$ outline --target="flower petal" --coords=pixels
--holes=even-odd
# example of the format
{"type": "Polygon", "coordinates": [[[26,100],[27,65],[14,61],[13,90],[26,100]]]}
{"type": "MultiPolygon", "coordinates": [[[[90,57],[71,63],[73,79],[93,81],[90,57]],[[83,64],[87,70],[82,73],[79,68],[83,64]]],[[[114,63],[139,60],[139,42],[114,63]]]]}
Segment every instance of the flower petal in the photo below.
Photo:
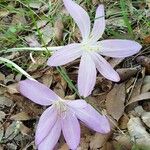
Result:
{"type": "Polygon", "coordinates": [[[52,101],[59,99],[59,98],[54,92],[44,85],[38,82],[31,80],[26,80],[19,82],[19,92],[26,97],[34,102],[38,104],[48,106],[46,105],[51,105],[52,101]]]}
{"type": "Polygon", "coordinates": [[[49,132],[51,131],[57,120],[57,112],[53,106],[50,107],[44,111],[44,112],[40,118],[36,131],[35,140],[36,145],[39,145],[46,136],[48,136],[49,132]]]}
{"type": "Polygon", "coordinates": [[[95,63],[96,67],[101,74],[106,78],[110,80],[115,82],[119,82],[120,80],[119,74],[114,70],[111,66],[103,57],[96,53],[92,53],[94,54],[92,56],[95,63]]]}
{"type": "Polygon", "coordinates": [[[75,115],[76,114],[71,113],[71,111],[67,111],[69,112],[66,112],[65,117],[61,118],[61,122],[63,134],[65,139],[67,143],[70,148],[71,149],[75,150],[79,144],[80,140],[80,126],[78,120],[75,115]]]}
{"type": "Polygon", "coordinates": [[[61,132],[61,124],[60,120],[57,120],[53,127],[46,138],[39,144],[41,145],[38,145],[38,150],[53,150],[55,146],[59,139],[61,132]]]}
{"type": "Polygon", "coordinates": [[[74,109],[74,111],[78,119],[79,119],[86,125],[92,129],[97,132],[103,133],[104,134],[110,132],[110,127],[109,123],[107,119],[104,115],[99,114],[92,106],[88,104],[86,108],[80,109],[74,109]]]}
{"type": "Polygon", "coordinates": [[[89,38],[88,37],[90,33],[90,20],[89,16],[85,10],[80,6],[71,0],[63,0],[65,6],[67,10],[70,14],[74,20],[77,24],[81,32],[83,39],[89,38]]]}
{"type": "Polygon", "coordinates": [[[99,42],[100,48],[101,46],[99,53],[102,55],[112,57],[119,58],[123,57],[127,57],[135,54],[139,52],[142,47],[140,44],[134,41],[130,40],[125,40],[114,39],[110,40],[104,40],[99,42]]]}
{"type": "Polygon", "coordinates": [[[86,97],[90,95],[95,85],[96,79],[96,68],[94,63],[90,55],[86,53],[84,53],[81,58],[80,67],[79,65],[78,81],[78,88],[80,95],[86,97]]]}
{"type": "Polygon", "coordinates": [[[78,99],[80,100],[67,100],[66,102],[70,107],[81,108],[85,108],[87,106],[87,102],[86,101],[81,99],[82,100],[78,99]]]}
{"type": "Polygon", "coordinates": [[[61,49],[60,49],[53,54],[49,59],[48,62],[47,62],[49,66],[58,66],[63,65],[72,61],[73,61],[81,56],[82,52],[82,50],[80,48],[80,44],[72,44],[65,46],[61,49]]]}
{"type": "Polygon", "coordinates": [[[91,33],[91,39],[94,43],[95,42],[100,38],[101,38],[101,37],[104,32],[106,23],[105,25],[105,16],[104,9],[104,5],[99,5],[99,7],[97,9],[95,19],[94,25],[91,33]]]}

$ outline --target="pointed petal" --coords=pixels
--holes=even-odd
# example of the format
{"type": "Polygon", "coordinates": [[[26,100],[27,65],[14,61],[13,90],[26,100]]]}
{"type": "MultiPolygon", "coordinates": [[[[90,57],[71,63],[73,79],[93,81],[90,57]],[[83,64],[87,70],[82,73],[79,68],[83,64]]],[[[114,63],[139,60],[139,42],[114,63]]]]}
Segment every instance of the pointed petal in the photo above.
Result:
{"type": "Polygon", "coordinates": [[[72,61],[73,61],[81,56],[82,52],[82,50],[80,48],[80,44],[71,44],[66,46],[65,46],[61,49],[60,49],[53,54],[49,59],[47,64],[50,66],[58,66],[63,65],[72,61]]]}
{"type": "Polygon", "coordinates": [[[110,132],[110,126],[108,121],[106,117],[98,113],[92,106],[88,104],[87,107],[86,107],[82,109],[74,109],[74,111],[78,119],[79,119],[86,125],[92,129],[97,132],[103,133],[104,134],[110,132]]]}
{"type": "Polygon", "coordinates": [[[46,105],[51,105],[52,101],[59,99],[59,98],[54,92],[44,85],[36,81],[30,80],[26,80],[19,82],[19,92],[24,96],[36,103],[38,104],[48,106],[46,105]]]}
{"type": "Polygon", "coordinates": [[[83,39],[89,38],[88,37],[90,33],[90,20],[89,16],[85,10],[80,6],[71,0],[63,0],[65,6],[67,10],[70,14],[74,20],[77,24],[81,32],[83,39]]]}
{"type": "Polygon", "coordinates": [[[35,140],[36,145],[39,145],[46,136],[48,136],[49,132],[51,131],[57,120],[57,112],[53,106],[50,107],[44,111],[44,112],[40,118],[36,131],[35,140]]]}
{"type": "Polygon", "coordinates": [[[95,42],[100,38],[101,38],[101,37],[104,32],[106,23],[105,25],[105,19],[104,6],[103,5],[99,5],[99,7],[97,9],[95,19],[94,25],[91,33],[91,39],[94,43],[95,42]]]}
{"type": "Polygon", "coordinates": [[[75,115],[76,114],[71,113],[71,111],[67,111],[69,112],[66,112],[65,117],[64,117],[61,119],[62,131],[65,139],[67,143],[70,148],[71,149],[75,150],[79,144],[80,140],[80,126],[78,120],[75,115]]]}
{"type": "Polygon", "coordinates": [[[142,47],[140,44],[134,41],[128,40],[123,40],[116,39],[112,40],[104,40],[99,42],[99,44],[101,48],[99,52],[102,55],[112,57],[118,58],[131,56],[139,52],[142,47]]]}
{"type": "Polygon", "coordinates": [[[67,105],[71,106],[69,107],[81,108],[85,108],[87,106],[87,102],[86,101],[81,99],[82,100],[68,100],[66,101],[67,105]]]}
{"type": "Polygon", "coordinates": [[[95,85],[96,79],[96,68],[94,63],[90,55],[86,53],[84,53],[81,58],[80,67],[79,65],[78,81],[78,88],[80,95],[86,97],[90,95],[95,85]]]}
{"type": "Polygon", "coordinates": [[[114,70],[111,66],[103,57],[96,53],[92,53],[94,54],[92,56],[95,63],[96,67],[101,74],[106,78],[110,80],[115,82],[119,82],[120,80],[119,74],[114,70]]]}
{"type": "Polygon", "coordinates": [[[40,144],[39,146],[38,144],[38,150],[53,150],[55,146],[59,139],[61,132],[61,124],[60,120],[57,120],[55,124],[51,130],[48,135],[40,144]]]}

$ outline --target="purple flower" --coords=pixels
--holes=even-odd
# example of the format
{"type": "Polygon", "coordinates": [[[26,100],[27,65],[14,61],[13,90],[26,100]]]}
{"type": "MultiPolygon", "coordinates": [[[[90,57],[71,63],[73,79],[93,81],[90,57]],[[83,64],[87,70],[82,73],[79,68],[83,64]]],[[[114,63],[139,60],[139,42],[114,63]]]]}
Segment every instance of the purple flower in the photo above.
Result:
{"type": "Polygon", "coordinates": [[[40,118],[37,128],[35,138],[35,143],[39,150],[52,150],[55,146],[59,139],[62,130],[65,139],[70,149],[76,149],[79,144],[80,140],[80,127],[78,119],[82,121],[85,125],[97,132],[103,133],[104,134],[109,132],[110,130],[110,126],[108,121],[106,117],[102,115],[101,115],[90,105],[85,102],[87,101],[81,100],[64,100],[62,99],[46,86],[38,82],[31,80],[24,80],[19,83],[19,89],[20,93],[34,102],[38,104],[46,106],[51,105],[50,107],[46,109],[40,118]]]}
{"type": "Polygon", "coordinates": [[[90,19],[86,11],[81,7],[77,4],[71,0],[63,0],[65,6],[68,11],[73,18],[80,30],[82,35],[82,39],[81,43],[76,43],[65,46],[57,51],[49,58],[48,63],[49,66],[58,66],[63,65],[76,59],[80,57],[81,57],[81,60],[79,68],[78,83],[78,88],[80,95],[86,97],[90,95],[95,85],[96,79],[96,69],[106,78],[112,81],[119,82],[120,78],[118,74],[111,66],[101,55],[118,58],[131,56],[132,55],[136,53],[141,49],[141,45],[135,41],[127,40],[116,39],[97,41],[102,37],[103,31],[104,33],[106,23],[105,22],[104,6],[103,5],[99,5],[96,12],[95,20],[92,31],[91,30],[91,26],[90,19]]]}

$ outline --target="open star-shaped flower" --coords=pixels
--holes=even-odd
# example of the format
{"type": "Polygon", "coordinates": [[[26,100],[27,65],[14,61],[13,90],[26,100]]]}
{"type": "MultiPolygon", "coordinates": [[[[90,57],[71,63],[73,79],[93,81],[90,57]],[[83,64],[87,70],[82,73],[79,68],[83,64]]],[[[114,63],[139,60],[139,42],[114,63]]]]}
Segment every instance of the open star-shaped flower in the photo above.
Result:
{"type": "Polygon", "coordinates": [[[80,127],[78,119],[79,120],[80,120],[86,125],[90,128],[97,132],[103,133],[104,134],[109,132],[110,130],[110,126],[108,121],[106,117],[102,115],[101,115],[90,105],[85,102],[87,101],[81,100],[64,100],[62,99],[46,86],[36,81],[30,80],[24,80],[19,83],[19,89],[20,93],[34,102],[41,105],[47,106],[51,105],[50,107],[46,109],[40,118],[37,128],[35,138],[35,142],[38,148],[38,150],[53,150],[55,146],[59,139],[62,130],[65,139],[70,149],[76,149],[79,144],[80,140],[80,127]]]}
{"type": "Polygon", "coordinates": [[[49,66],[58,66],[63,65],[76,59],[80,57],[81,57],[81,60],[79,68],[78,79],[78,88],[80,95],[86,97],[91,94],[92,91],[95,85],[96,79],[96,69],[106,78],[112,81],[119,82],[120,78],[118,74],[111,66],[101,55],[118,58],[131,56],[132,55],[136,53],[141,49],[141,45],[135,41],[129,40],[114,39],[98,41],[102,36],[103,33],[105,29],[104,6],[100,4],[96,11],[95,21],[93,27],[92,32],[91,30],[91,26],[90,19],[86,11],[81,7],[77,4],[71,0],[63,0],[64,4],[66,8],[77,24],[80,30],[82,36],[82,40],[81,43],[76,43],[65,46],[61,49],[57,51],[49,58],[48,63],[49,66]]]}

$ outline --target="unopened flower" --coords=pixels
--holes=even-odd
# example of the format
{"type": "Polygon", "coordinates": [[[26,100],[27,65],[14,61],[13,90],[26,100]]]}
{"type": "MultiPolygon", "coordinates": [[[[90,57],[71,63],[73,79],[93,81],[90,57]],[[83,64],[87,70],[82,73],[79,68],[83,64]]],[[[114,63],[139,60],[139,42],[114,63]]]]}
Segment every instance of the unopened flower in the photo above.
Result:
{"type": "Polygon", "coordinates": [[[106,117],[102,115],[101,115],[90,105],[85,102],[87,101],[81,100],[64,100],[62,99],[46,86],[38,82],[31,80],[24,80],[19,83],[19,89],[20,93],[34,102],[38,104],[46,106],[51,105],[50,107],[46,109],[40,118],[37,128],[35,137],[35,141],[36,145],[38,148],[38,150],[53,150],[53,149],[58,141],[62,130],[62,132],[67,143],[71,150],[72,149],[76,149],[79,144],[80,140],[80,129],[79,120],[85,124],[87,126],[97,132],[103,133],[104,134],[109,132],[110,130],[110,126],[108,121],[106,117]]]}
{"type": "Polygon", "coordinates": [[[49,66],[58,66],[63,65],[76,59],[80,57],[81,57],[81,60],[79,68],[78,79],[78,88],[80,95],[85,97],[91,94],[92,91],[95,85],[96,79],[96,69],[106,78],[112,81],[119,82],[120,78],[118,74],[111,66],[101,55],[118,58],[131,56],[132,55],[136,53],[141,49],[141,45],[138,43],[134,41],[128,40],[114,39],[98,41],[102,36],[103,32],[104,32],[106,23],[105,22],[104,6],[100,4],[96,11],[95,21],[93,27],[91,31],[91,26],[90,19],[86,11],[81,7],[77,4],[71,0],[63,0],[65,6],[68,11],[73,18],[76,23],[81,31],[82,39],[81,43],[76,43],[65,46],[57,51],[49,58],[48,63],[49,66]]]}

